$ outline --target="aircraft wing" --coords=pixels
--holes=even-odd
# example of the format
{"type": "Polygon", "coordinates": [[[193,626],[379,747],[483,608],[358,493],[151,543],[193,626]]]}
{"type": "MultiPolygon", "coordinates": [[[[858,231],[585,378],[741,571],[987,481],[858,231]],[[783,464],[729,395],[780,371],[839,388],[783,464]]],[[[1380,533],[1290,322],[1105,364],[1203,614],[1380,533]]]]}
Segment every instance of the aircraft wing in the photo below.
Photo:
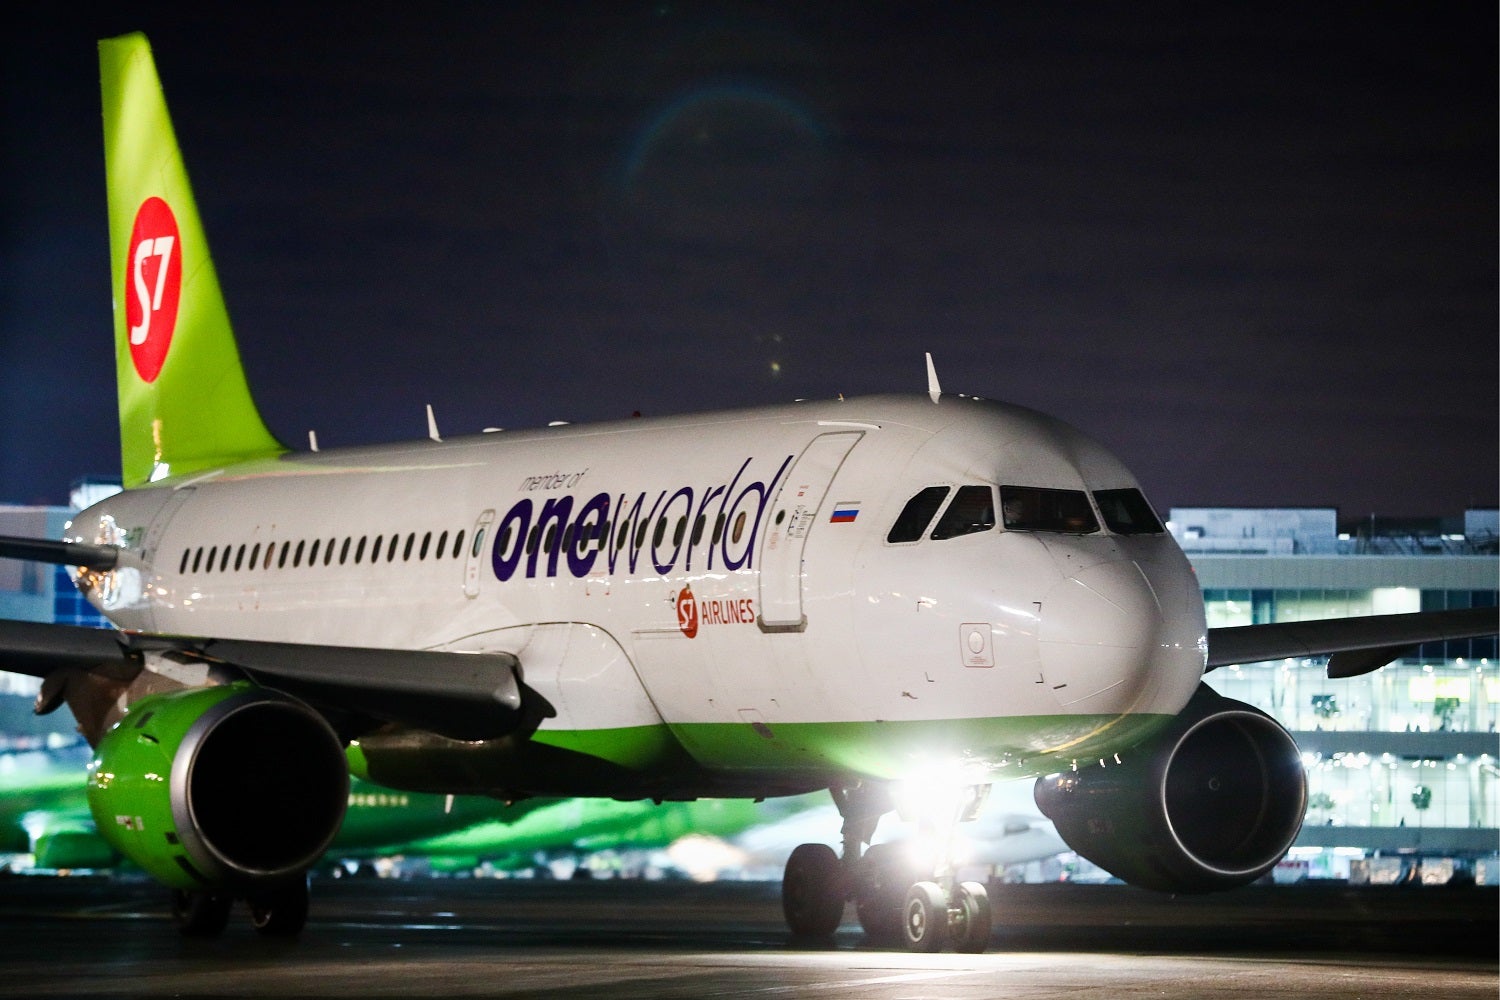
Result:
{"type": "MultiPolygon", "coordinates": [[[[76,626],[0,620],[0,669],[46,678],[65,677],[69,669],[88,672],[100,669],[133,675],[150,655],[164,656],[178,662],[230,666],[264,686],[282,690],[321,708],[375,720],[395,722],[464,740],[498,737],[553,713],[550,704],[521,682],[517,657],[507,653],[476,654],[425,650],[395,650],[263,641],[141,635],[76,626]]],[[[39,704],[44,712],[61,694],[62,684],[44,685],[39,704]]]]}
{"type": "Polygon", "coordinates": [[[0,670],[45,678],[57,670],[67,667],[75,667],[86,670],[98,665],[128,662],[128,637],[115,630],[22,621],[0,620],[0,670]]]}
{"type": "Polygon", "coordinates": [[[1328,674],[1329,678],[1349,678],[1373,671],[1427,642],[1488,636],[1500,631],[1500,611],[1491,607],[1437,612],[1428,612],[1267,624],[1209,629],[1207,668],[1282,659],[1329,655],[1328,674]]]}

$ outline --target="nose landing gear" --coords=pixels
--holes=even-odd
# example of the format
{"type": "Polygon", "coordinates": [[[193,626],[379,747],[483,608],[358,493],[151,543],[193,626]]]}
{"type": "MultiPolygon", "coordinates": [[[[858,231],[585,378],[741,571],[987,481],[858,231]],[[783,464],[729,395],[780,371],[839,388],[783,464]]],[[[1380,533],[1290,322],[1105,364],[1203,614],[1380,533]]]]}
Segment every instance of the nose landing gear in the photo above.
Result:
{"type": "Polygon", "coordinates": [[[937,952],[949,943],[957,952],[975,954],[983,952],[988,944],[992,927],[992,917],[987,891],[981,883],[969,881],[953,885],[949,879],[950,888],[946,889],[938,882],[924,881],[914,884],[907,893],[904,912],[903,939],[908,950],[919,952],[937,952]]]}
{"type": "Polygon", "coordinates": [[[794,936],[807,939],[829,939],[842,919],[846,901],[852,898],[868,941],[881,947],[901,945],[916,952],[935,952],[947,946],[964,953],[980,953],[988,946],[992,926],[991,907],[984,884],[956,880],[951,860],[953,830],[957,822],[974,818],[988,786],[970,786],[960,791],[957,802],[922,820],[924,838],[940,848],[925,855],[907,844],[887,843],[868,846],[880,817],[894,808],[887,786],[862,784],[830,790],[844,820],[842,857],[823,844],[800,844],[789,858],[783,878],[783,911],[794,936]]]}

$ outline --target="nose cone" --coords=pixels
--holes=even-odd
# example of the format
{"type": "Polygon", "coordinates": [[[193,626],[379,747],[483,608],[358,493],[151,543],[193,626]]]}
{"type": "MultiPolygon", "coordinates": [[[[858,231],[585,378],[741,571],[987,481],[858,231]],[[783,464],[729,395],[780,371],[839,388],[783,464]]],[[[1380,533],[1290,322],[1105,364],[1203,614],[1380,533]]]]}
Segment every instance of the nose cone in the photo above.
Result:
{"type": "Polygon", "coordinates": [[[1161,611],[1149,584],[1133,561],[1113,561],[1090,566],[1061,581],[1044,597],[1039,642],[1043,679],[1061,706],[1076,710],[1117,711],[1122,697],[1131,702],[1162,623],[1161,611]]]}
{"type": "Polygon", "coordinates": [[[1060,705],[1073,713],[1176,712],[1195,689],[1203,669],[1201,600],[1187,565],[1165,565],[1157,561],[1126,558],[1097,563],[1075,572],[1054,586],[1044,599],[1039,644],[1043,679],[1060,705]]]}

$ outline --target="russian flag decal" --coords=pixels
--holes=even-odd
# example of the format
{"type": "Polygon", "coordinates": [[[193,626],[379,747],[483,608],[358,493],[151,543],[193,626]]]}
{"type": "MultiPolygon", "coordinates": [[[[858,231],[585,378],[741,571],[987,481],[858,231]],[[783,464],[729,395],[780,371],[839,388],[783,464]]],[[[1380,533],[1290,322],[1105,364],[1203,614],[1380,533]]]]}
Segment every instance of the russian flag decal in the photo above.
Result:
{"type": "Polygon", "coordinates": [[[850,523],[855,521],[859,512],[859,502],[842,502],[834,504],[832,514],[830,518],[830,523],[850,523]]]}

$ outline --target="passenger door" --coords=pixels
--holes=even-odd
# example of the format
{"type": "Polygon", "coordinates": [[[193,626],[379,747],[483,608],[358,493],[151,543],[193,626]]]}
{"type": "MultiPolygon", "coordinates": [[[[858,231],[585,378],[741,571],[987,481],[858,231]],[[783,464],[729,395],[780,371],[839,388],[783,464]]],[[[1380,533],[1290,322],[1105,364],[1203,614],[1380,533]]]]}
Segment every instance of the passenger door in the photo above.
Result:
{"type": "Polygon", "coordinates": [[[759,565],[759,609],[758,623],[763,631],[800,631],[807,625],[803,604],[803,554],[807,539],[815,524],[833,479],[848,454],[862,436],[862,431],[823,434],[813,440],[800,455],[771,504],[772,515],[762,542],[759,565]]]}

